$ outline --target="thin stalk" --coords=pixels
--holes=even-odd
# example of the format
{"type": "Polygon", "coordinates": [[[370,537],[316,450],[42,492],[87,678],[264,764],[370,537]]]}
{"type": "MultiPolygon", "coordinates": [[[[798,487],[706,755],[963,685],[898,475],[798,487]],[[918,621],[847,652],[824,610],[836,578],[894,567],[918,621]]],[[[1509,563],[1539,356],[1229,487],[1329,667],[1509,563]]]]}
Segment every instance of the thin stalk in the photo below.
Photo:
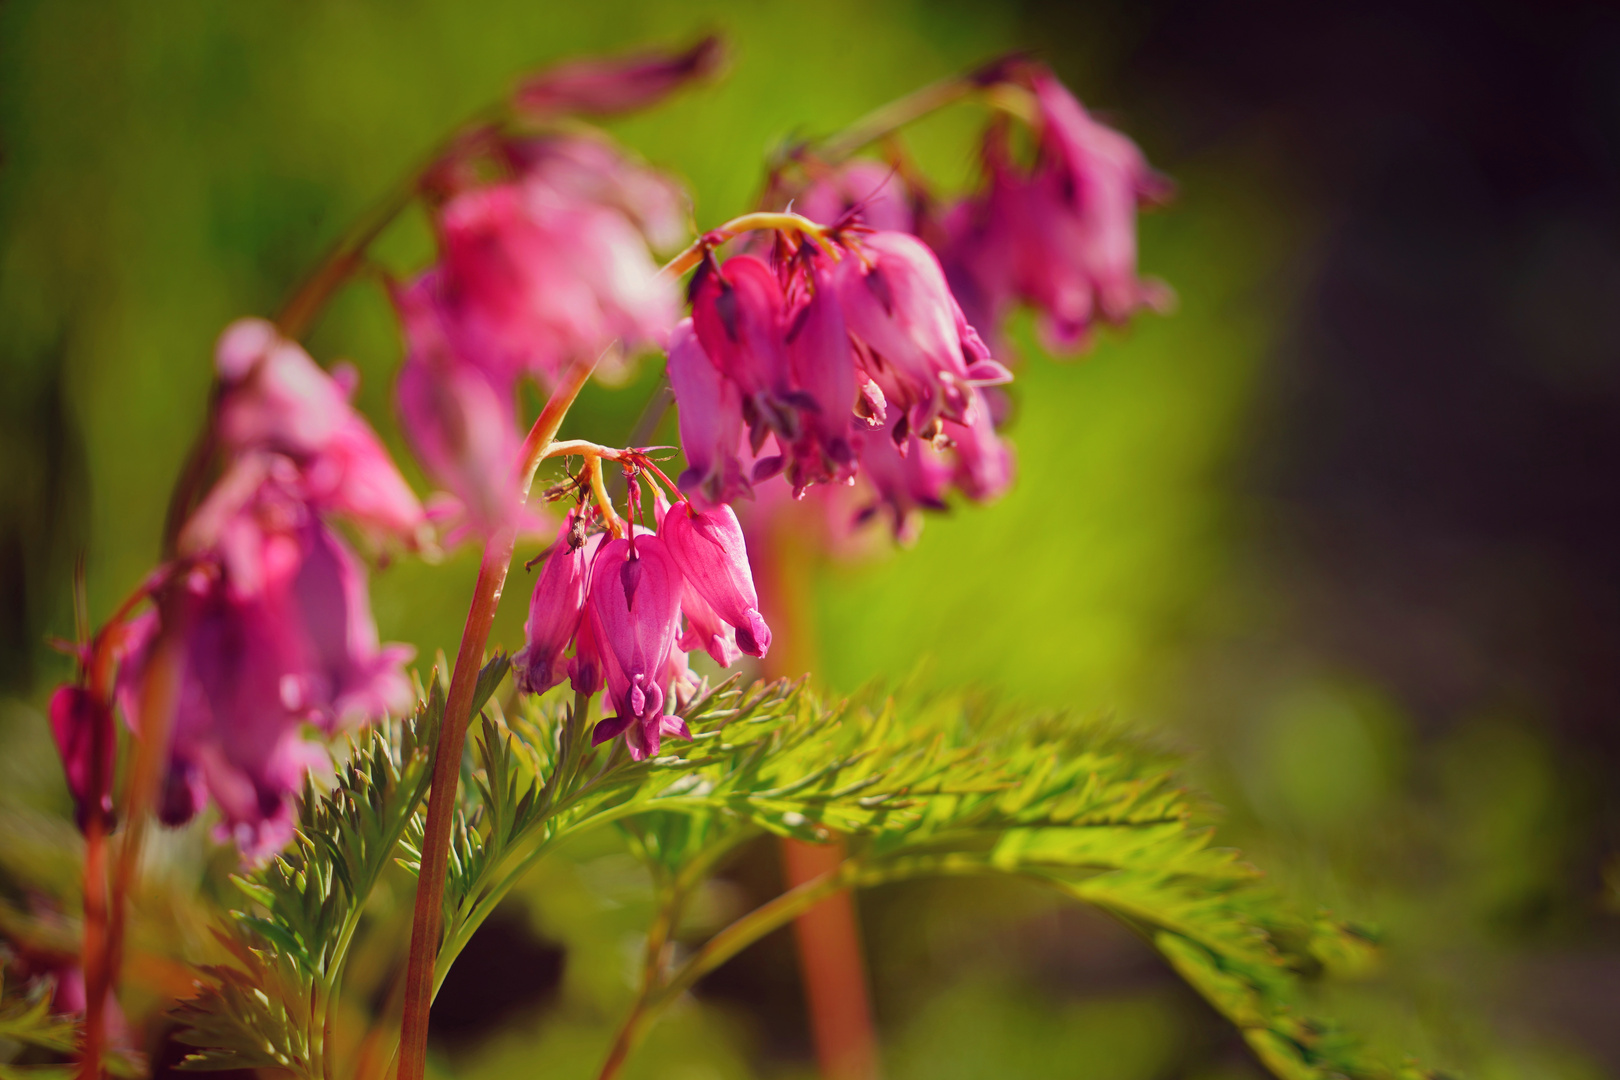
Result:
{"type": "MultiPolygon", "coordinates": [[[[472,697],[488,638],[515,548],[517,533],[515,517],[492,534],[486,545],[448,693],[433,767],[405,986],[405,997],[399,1056],[399,1080],[423,1080],[428,1024],[434,985],[453,811],[463,744],[470,719],[472,697]]],[[[581,389],[597,367],[597,361],[576,364],[555,389],[525,440],[519,462],[517,503],[525,503],[536,468],[581,389]]]]}
{"type": "Polygon", "coordinates": [[[612,1080],[628,1056],[663,1010],[701,978],[765,935],[785,925],[825,897],[849,886],[860,873],[859,863],[850,860],[834,871],[782,894],[734,922],[711,938],[667,980],[661,980],[657,988],[640,996],[616,1034],[599,1074],[599,1080],[612,1080]]]}
{"type": "Polygon", "coordinates": [[[709,250],[746,232],[771,230],[796,232],[806,237],[836,259],[837,253],[826,237],[825,228],[795,213],[759,211],[740,216],[706,233],[667,263],[659,272],[665,276],[678,277],[696,266],[709,250]]]}
{"type": "MultiPolygon", "coordinates": [[[[87,986],[87,1002],[104,1001],[119,981],[127,926],[129,896],[140,858],[149,812],[154,803],[167,752],[185,664],[180,606],[172,591],[159,602],[162,613],[159,632],[143,682],[138,703],[139,733],[134,761],[126,787],[123,809],[124,832],[111,877],[105,935],[94,983],[87,986]]],[[[88,1059],[80,1076],[98,1077],[99,1061],[93,1068],[88,1059]]],[[[87,1060],[91,1041],[87,1034],[87,1060]]]]}
{"type": "Polygon", "coordinates": [[[106,946],[109,928],[106,831],[101,813],[93,812],[86,824],[85,864],[83,869],[84,893],[84,935],[81,959],[87,991],[84,1036],[78,1076],[82,1080],[99,1080],[105,1044],[107,993],[96,991],[111,984],[104,970],[108,955],[106,946]]]}
{"type": "Polygon", "coordinates": [[[982,86],[975,74],[964,74],[947,78],[920,88],[877,109],[856,121],[840,133],[822,143],[816,156],[830,163],[839,163],[906,126],[942,108],[965,98],[982,86]]]}

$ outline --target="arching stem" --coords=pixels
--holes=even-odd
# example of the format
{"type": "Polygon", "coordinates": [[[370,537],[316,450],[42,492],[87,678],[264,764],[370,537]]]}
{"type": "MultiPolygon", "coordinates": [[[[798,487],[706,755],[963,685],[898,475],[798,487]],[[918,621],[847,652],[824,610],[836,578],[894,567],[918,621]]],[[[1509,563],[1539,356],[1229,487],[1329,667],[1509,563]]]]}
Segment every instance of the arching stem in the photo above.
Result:
{"type": "MultiPolygon", "coordinates": [[[[420,1080],[424,1077],[428,1027],[440,933],[453,811],[460,764],[477,678],[517,539],[516,513],[487,540],[453,673],[434,759],[406,974],[398,1075],[401,1080],[420,1080]]],[[[577,364],[557,386],[525,440],[520,458],[516,499],[520,505],[526,501],[536,468],[554,439],[567,412],[598,364],[596,360],[577,364]]]]}

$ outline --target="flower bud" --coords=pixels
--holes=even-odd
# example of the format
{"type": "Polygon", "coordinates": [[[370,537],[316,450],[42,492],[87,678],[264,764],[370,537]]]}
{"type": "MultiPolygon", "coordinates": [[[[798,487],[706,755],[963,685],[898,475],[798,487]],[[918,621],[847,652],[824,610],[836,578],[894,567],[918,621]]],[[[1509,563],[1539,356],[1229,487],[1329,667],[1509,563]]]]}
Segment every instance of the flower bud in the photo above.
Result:
{"type": "Polygon", "coordinates": [[[110,821],[112,806],[110,793],[115,745],[111,709],[84,687],[65,685],[54,691],[49,706],[50,725],[63,765],[69,791],[75,804],[75,819],[81,831],[86,828],[92,813],[100,815],[104,821],[110,821]]]}
{"type": "Polygon", "coordinates": [[[600,534],[587,538],[577,534],[578,510],[572,510],[565,518],[544,568],[536,583],[525,627],[525,646],[513,656],[514,677],[519,689],[525,693],[542,694],[562,681],[567,671],[563,655],[578,630],[584,610],[591,560],[601,539],[600,534]]]}

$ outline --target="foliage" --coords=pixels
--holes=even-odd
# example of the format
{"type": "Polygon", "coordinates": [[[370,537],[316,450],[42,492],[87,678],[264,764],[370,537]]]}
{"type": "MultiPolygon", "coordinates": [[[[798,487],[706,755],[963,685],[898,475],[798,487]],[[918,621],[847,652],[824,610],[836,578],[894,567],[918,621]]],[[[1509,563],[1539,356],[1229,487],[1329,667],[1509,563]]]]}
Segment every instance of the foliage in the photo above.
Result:
{"type": "MultiPolygon", "coordinates": [[[[51,1011],[55,989],[48,980],[39,981],[18,992],[6,985],[0,968],[0,1047],[11,1045],[43,1051],[53,1056],[65,1057],[75,1052],[80,1040],[80,1022],[78,1018],[51,1011]]],[[[64,1080],[77,1074],[77,1067],[72,1065],[20,1065],[0,1063],[0,1080],[64,1080]]],[[[112,1076],[120,1078],[146,1075],[138,1056],[124,1052],[107,1055],[106,1064],[112,1076]]]]}
{"type": "MultiPolygon", "coordinates": [[[[658,883],[660,901],[641,1001],[626,1028],[628,1041],[698,977],[830,891],[933,875],[1014,874],[1041,880],[1118,918],[1153,944],[1191,985],[1237,1026],[1268,1068],[1282,1078],[1416,1076],[1365,1058],[1351,1039],[1300,1009],[1306,977],[1366,961],[1366,936],[1325,918],[1301,919],[1283,907],[1235,852],[1213,846],[1196,800],[1177,784],[1174,761],[1107,722],[1037,716],[964,697],[866,696],[838,706],[821,702],[800,683],[702,685],[679,709],[695,734],[652,761],[632,762],[621,746],[592,751],[575,705],[525,703],[510,717],[489,698],[507,667],[498,657],[482,673],[475,702],[483,717],[464,759],[437,976],[441,982],[458,953],[528,867],[567,836],[610,823],[622,828],[658,883]],[[850,851],[843,868],[745,916],[668,970],[662,948],[686,898],[741,843],[763,832],[815,841],[839,833],[850,851]]],[[[391,856],[413,869],[429,770],[427,749],[444,704],[437,683],[415,717],[366,732],[330,792],[308,792],[296,846],[240,884],[249,902],[219,935],[232,961],[204,969],[204,990],[180,1009],[193,1068],[276,1066],[301,1076],[331,1075],[324,1043],[347,949],[371,890],[391,856]]]]}

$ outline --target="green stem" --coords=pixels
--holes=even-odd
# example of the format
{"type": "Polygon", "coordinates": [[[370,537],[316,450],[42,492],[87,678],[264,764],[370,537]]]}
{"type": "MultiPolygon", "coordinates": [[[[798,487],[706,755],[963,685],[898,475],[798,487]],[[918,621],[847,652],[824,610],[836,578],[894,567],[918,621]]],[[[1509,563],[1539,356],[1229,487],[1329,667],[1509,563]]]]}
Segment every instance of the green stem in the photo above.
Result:
{"type": "MultiPolygon", "coordinates": [[[[462,749],[470,719],[472,698],[485,649],[516,544],[516,517],[500,526],[487,542],[452,676],[434,759],[405,986],[406,990],[399,1054],[399,1080],[420,1080],[424,1077],[428,1021],[434,987],[453,813],[462,749]]],[[[576,364],[555,389],[525,441],[520,458],[517,499],[520,506],[526,500],[536,468],[575,399],[598,364],[596,360],[576,364]]]]}
{"type": "Polygon", "coordinates": [[[981,82],[972,74],[950,77],[920,88],[871,112],[820,145],[816,157],[831,164],[840,163],[872,144],[878,142],[902,128],[968,96],[980,88],[981,82]]]}
{"type": "Polygon", "coordinates": [[[765,935],[786,925],[820,900],[853,884],[861,875],[860,863],[849,859],[837,870],[821,876],[782,894],[734,922],[710,939],[668,979],[655,989],[643,991],[617,1033],[599,1074],[599,1080],[611,1080],[660,1013],[698,980],[765,935]]]}

